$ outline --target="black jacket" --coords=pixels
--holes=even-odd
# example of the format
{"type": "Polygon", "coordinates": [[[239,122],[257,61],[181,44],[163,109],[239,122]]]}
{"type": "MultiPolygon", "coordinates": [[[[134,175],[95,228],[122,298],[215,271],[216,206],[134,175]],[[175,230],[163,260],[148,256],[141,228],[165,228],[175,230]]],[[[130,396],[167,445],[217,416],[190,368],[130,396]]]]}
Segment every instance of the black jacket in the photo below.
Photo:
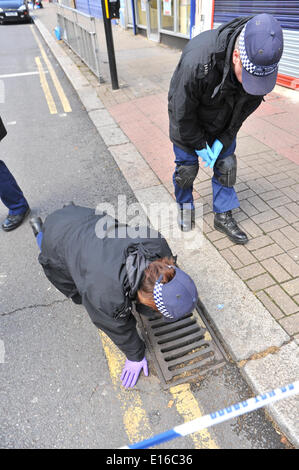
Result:
{"type": "Polygon", "coordinates": [[[232,68],[232,55],[236,39],[245,24],[251,17],[237,18],[230,22],[222,25],[215,30],[206,31],[193,38],[184,49],[171,81],[168,97],[168,105],[170,128],[170,138],[173,143],[187,152],[194,153],[194,149],[200,149],[205,148],[207,142],[211,145],[216,138],[222,142],[225,150],[230,146],[245,119],[261,104],[263,97],[250,95],[246,93],[241,84],[237,81],[232,68]]]}
{"type": "Polygon", "coordinates": [[[94,209],[70,205],[53,213],[46,218],[43,228],[42,250],[39,256],[39,260],[47,277],[56,288],[76,303],[82,303],[88,312],[93,323],[107,334],[126,356],[129,360],[140,361],[144,358],[145,347],[136,330],[136,320],[132,313],[132,302],[136,300],[136,295],[144,270],[152,260],[166,256],[173,256],[165,239],[155,231],[156,238],[121,238],[125,232],[118,233],[126,227],[120,224],[113,218],[103,213],[96,215],[94,209]]]}

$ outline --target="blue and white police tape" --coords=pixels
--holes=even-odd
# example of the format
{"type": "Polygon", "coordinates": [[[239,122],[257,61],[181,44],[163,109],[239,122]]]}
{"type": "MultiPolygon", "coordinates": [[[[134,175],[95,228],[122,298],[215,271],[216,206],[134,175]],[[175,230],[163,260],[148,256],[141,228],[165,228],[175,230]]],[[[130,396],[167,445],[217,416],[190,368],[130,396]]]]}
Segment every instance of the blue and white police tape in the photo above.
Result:
{"type": "Polygon", "coordinates": [[[177,426],[170,430],[154,436],[152,438],[122,447],[120,449],[145,449],[173,439],[178,437],[182,437],[212,426],[250,412],[274,402],[284,399],[299,393],[299,381],[275,389],[265,393],[238,403],[201,417],[184,424],[177,426]]]}

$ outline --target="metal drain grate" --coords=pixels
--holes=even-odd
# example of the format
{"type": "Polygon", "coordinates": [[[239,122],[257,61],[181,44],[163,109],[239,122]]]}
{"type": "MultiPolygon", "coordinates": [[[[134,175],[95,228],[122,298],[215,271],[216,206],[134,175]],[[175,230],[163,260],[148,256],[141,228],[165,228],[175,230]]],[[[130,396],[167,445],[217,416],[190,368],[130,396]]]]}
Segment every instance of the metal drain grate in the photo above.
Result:
{"type": "Polygon", "coordinates": [[[199,303],[195,313],[190,314],[183,318],[173,323],[167,323],[155,314],[151,319],[136,313],[137,318],[143,337],[155,363],[158,374],[165,389],[178,384],[188,382],[203,375],[210,370],[217,369],[226,363],[224,352],[218,343],[218,346],[211,336],[213,333],[209,327],[204,322],[201,315],[202,311],[199,303]],[[207,326],[208,330],[204,327],[207,326]]]}

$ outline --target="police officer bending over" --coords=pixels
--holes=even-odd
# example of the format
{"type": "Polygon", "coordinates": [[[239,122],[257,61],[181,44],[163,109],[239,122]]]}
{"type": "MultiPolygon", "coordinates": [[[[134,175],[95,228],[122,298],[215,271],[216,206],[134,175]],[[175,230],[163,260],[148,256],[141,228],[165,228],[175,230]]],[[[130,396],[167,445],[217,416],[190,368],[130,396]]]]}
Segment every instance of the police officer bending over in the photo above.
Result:
{"type": "Polygon", "coordinates": [[[267,14],[260,14],[254,17],[238,18],[213,30],[206,31],[193,38],[185,48],[171,80],[168,97],[169,103],[170,137],[174,148],[176,168],[173,177],[176,198],[179,208],[179,226],[184,231],[192,230],[194,223],[193,183],[198,172],[198,156],[213,170],[212,182],[214,221],[215,229],[225,233],[234,243],[245,244],[248,240],[247,235],[241,231],[233,217],[231,211],[240,205],[234,188],[237,172],[237,162],[235,153],[237,133],[245,119],[256,110],[263,100],[263,96],[272,91],[276,82],[279,61],[283,51],[283,40],[282,29],[275,18],[267,14]]]}
{"type": "Polygon", "coordinates": [[[142,369],[147,376],[148,369],[145,353],[145,345],[137,333],[135,318],[132,313],[133,301],[139,313],[152,317],[158,314],[167,322],[174,322],[194,310],[198,299],[197,289],[191,278],[176,266],[172,253],[165,239],[157,232],[146,228],[140,237],[130,237],[127,227],[105,213],[96,215],[93,209],[77,206],[72,203],[49,215],[43,225],[40,218],[29,219],[40,250],[39,261],[48,279],[58,290],[78,304],[83,304],[95,326],[104,331],[127,357],[121,378],[124,387],[134,387],[142,369]]]}

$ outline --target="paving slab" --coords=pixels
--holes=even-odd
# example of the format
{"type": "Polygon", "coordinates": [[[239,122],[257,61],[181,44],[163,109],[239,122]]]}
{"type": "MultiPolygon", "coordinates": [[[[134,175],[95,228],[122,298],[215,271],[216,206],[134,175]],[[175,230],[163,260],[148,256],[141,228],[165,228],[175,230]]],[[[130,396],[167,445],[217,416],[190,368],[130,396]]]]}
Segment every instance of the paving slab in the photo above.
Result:
{"type": "MultiPolygon", "coordinates": [[[[291,383],[299,378],[299,360],[298,347],[294,341],[283,346],[277,351],[269,354],[264,357],[249,361],[242,370],[243,375],[257,393],[261,390],[271,390],[285,384],[291,383]]],[[[269,412],[274,420],[278,421],[280,428],[292,441],[297,446],[299,446],[299,422],[298,418],[299,404],[298,396],[269,405],[269,412]]]]}

